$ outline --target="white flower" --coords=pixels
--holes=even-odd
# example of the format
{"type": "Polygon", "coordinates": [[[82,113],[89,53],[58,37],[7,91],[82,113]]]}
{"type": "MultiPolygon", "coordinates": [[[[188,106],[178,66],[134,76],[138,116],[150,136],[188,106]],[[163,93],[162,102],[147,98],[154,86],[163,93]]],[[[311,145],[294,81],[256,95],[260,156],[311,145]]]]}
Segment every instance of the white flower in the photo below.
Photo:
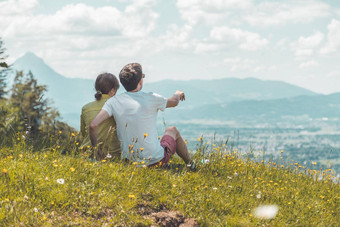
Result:
{"type": "Polygon", "coordinates": [[[210,160],[209,159],[205,159],[204,162],[206,164],[210,162],[210,160]]]}
{"type": "Polygon", "coordinates": [[[217,188],[215,187],[212,188],[213,190],[217,190],[217,188]]]}
{"type": "Polygon", "coordinates": [[[233,187],[229,185],[228,187],[231,188],[233,187]]]}
{"type": "Polygon", "coordinates": [[[35,210],[33,211],[37,213],[38,211],[38,209],[36,207],[32,210],[35,210]]]}
{"type": "Polygon", "coordinates": [[[108,158],[112,158],[112,157],[109,152],[106,157],[108,158]]]}
{"type": "Polygon", "coordinates": [[[65,180],[64,182],[64,179],[60,178],[62,179],[57,179],[57,183],[60,184],[64,184],[65,180]]]}
{"type": "Polygon", "coordinates": [[[228,179],[232,179],[232,177],[228,176],[227,177],[228,179]]]}
{"type": "Polygon", "coordinates": [[[263,219],[272,219],[276,216],[279,209],[280,208],[276,205],[263,205],[265,206],[261,206],[257,207],[254,211],[254,215],[258,218],[263,219]]]}
{"type": "Polygon", "coordinates": [[[236,172],[233,174],[236,176],[238,176],[238,173],[236,172]]]}
{"type": "Polygon", "coordinates": [[[259,199],[263,196],[261,194],[257,194],[256,198],[257,197],[259,199]]]}

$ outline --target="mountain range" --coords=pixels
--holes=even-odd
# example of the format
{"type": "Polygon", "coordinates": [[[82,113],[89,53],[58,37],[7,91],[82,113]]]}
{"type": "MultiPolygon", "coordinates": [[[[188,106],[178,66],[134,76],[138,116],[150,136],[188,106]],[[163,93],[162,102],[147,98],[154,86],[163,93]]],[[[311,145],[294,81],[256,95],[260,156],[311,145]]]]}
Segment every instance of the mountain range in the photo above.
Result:
{"type": "MultiPolygon", "coordinates": [[[[148,82],[146,78],[143,90],[158,93],[166,97],[170,96],[178,89],[183,90],[186,94],[186,102],[180,104],[176,111],[172,110],[166,111],[165,117],[172,120],[181,119],[212,119],[221,120],[240,119],[248,117],[274,118],[289,115],[293,116],[306,115],[317,117],[337,116],[335,115],[340,112],[340,94],[327,95],[321,95],[300,87],[280,81],[266,81],[253,78],[242,79],[230,78],[211,80],[191,80],[187,81],[169,80],[164,80],[156,82],[148,82]]],[[[26,72],[31,71],[39,84],[47,85],[48,90],[46,96],[52,101],[52,105],[58,109],[63,119],[69,124],[79,130],[80,113],[82,106],[87,103],[94,100],[94,80],[77,78],[67,78],[58,73],[33,53],[27,53],[14,62],[13,69],[26,72]]],[[[124,88],[121,86],[119,93],[123,92],[124,88]]]]}

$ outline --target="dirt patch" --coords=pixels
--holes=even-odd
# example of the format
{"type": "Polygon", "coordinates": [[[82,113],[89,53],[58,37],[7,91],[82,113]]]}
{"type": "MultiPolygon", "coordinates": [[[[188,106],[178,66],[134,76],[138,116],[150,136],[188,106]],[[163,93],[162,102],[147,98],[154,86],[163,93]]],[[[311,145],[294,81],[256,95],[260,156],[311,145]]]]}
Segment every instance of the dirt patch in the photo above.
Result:
{"type": "Polygon", "coordinates": [[[200,226],[195,220],[190,218],[186,218],[184,215],[177,211],[171,211],[167,210],[166,206],[162,205],[156,209],[151,207],[148,203],[138,204],[138,209],[140,214],[146,218],[153,220],[153,221],[156,225],[153,226],[172,227],[198,227],[200,226]]]}
{"type": "Polygon", "coordinates": [[[157,225],[164,227],[197,227],[200,225],[193,219],[186,219],[185,216],[180,213],[176,211],[160,211],[162,212],[152,213],[148,216],[151,217],[157,225]]]}

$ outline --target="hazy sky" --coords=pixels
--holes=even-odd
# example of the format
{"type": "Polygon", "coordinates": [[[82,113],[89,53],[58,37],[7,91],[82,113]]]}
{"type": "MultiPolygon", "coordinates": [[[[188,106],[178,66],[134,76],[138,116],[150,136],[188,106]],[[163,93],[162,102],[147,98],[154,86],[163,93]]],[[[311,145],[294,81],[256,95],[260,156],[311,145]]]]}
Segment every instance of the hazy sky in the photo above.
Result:
{"type": "Polygon", "coordinates": [[[322,93],[340,92],[340,1],[330,0],[323,1],[313,0],[284,0],[280,1],[266,0],[192,0],[87,0],[83,1],[73,0],[0,0],[0,33],[12,61],[26,52],[30,51],[43,58],[47,64],[63,75],[69,77],[95,78],[99,72],[108,71],[118,75],[121,68],[128,62],[141,62],[148,81],[155,81],[165,79],[211,79],[229,77],[243,78],[252,77],[268,80],[280,80],[295,84],[322,93]]]}

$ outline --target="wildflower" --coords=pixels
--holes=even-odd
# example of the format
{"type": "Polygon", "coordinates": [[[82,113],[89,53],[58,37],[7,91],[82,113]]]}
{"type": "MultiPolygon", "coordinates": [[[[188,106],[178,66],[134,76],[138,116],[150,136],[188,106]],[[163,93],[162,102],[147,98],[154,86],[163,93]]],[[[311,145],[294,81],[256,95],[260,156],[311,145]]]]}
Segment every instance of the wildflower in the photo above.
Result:
{"type": "Polygon", "coordinates": [[[217,190],[217,187],[214,187],[211,189],[216,190],[217,190]]]}
{"type": "Polygon", "coordinates": [[[5,174],[7,174],[7,169],[3,169],[2,173],[3,172],[5,174]]]}
{"type": "Polygon", "coordinates": [[[71,167],[70,170],[72,172],[76,171],[75,170],[75,168],[71,167]]]}
{"type": "Polygon", "coordinates": [[[254,211],[254,215],[258,218],[263,219],[272,219],[276,216],[279,209],[277,205],[263,205],[265,206],[261,206],[257,207],[254,211]]]}
{"type": "Polygon", "coordinates": [[[135,198],[135,195],[128,195],[129,198],[135,198]]]}
{"type": "Polygon", "coordinates": [[[24,197],[25,200],[28,200],[29,198],[26,194],[24,197]]]}
{"type": "Polygon", "coordinates": [[[65,180],[64,182],[64,179],[60,178],[61,179],[57,179],[57,183],[60,184],[64,184],[65,180]]]}
{"type": "Polygon", "coordinates": [[[232,179],[232,177],[228,176],[227,177],[228,179],[232,179]]]}
{"type": "Polygon", "coordinates": [[[75,134],[73,133],[70,135],[73,137],[75,137],[75,134]]]}
{"type": "Polygon", "coordinates": [[[108,158],[112,158],[112,156],[109,152],[106,157],[108,158]]]}
{"type": "Polygon", "coordinates": [[[144,138],[145,138],[149,135],[147,133],[144,133],[144,138]]]}
{"type": "Polygon", "coordinates": [[[259,200],[262,196],[261,193],[257,194],[256,198],[257,197],[259,200]]]}
{"type": "Polygon", "coordinates": [[[142,147],[139,149],[142,151],[145,149],[142,147]]]}
{"type": "Polygon", "coordinates": [[[102,162],[105,163],[106,161],[106,159],[103,159],[102,162]]]}
{"type": "Polygon", "coordinates": [[[285,151],[282,150],[279,152],[283,153],[285,151]]]}
{"type": "Polygon", "coordinates": [[[237,178],[238,174],[236,171],[234,174],[237,178]]]}
{"type": "Polygon", "coordinates": [[[131,149],[131,153],[134,153],[133,149],[132,151],[131,149]]]}
{"type": "Polygon", "coordinates": [[[317,162],[312,162],[312,165],[317,165],[317,162]]]}
{"type": "Polygon", "coordinates": [[[59,134],[63,133],[61,132],[63,131],[58,131],[59,134]]]}
{"type": "Polygon", "coordinates": [[[37,213],[38,211],[38,209],[36,207],[32,210],[35,210],[33,211],[37,213]]]}

